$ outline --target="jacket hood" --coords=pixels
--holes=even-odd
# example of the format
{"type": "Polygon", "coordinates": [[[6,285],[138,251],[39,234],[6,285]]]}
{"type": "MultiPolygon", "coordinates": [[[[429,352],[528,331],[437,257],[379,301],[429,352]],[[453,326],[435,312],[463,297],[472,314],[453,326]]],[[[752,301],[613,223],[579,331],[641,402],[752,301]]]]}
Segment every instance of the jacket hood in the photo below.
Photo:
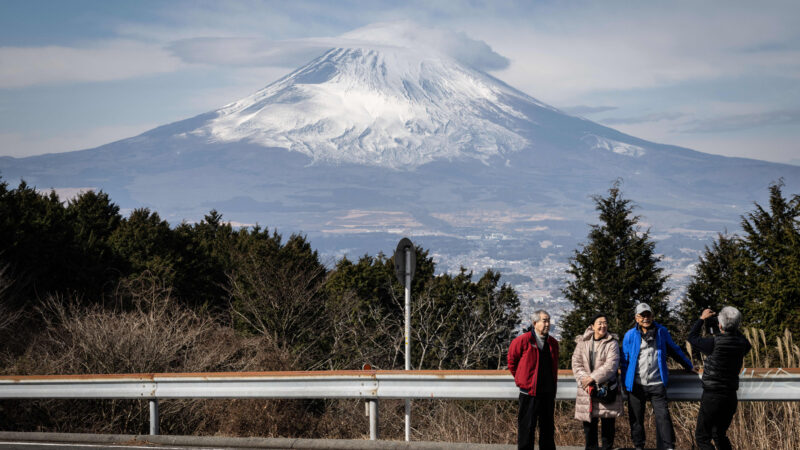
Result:
{"type": "MultiPolygon", "coordinates": [[[[583,334],[577,337],[576,337],[575,341],[578,342],[592,340],[594,332],[590,324],[587,328],[583,334]]],[[[611,339],[619,341],[618,336],[614,333],[608,332],[605,337],[599,341],[605,341],[611,339]]]]}

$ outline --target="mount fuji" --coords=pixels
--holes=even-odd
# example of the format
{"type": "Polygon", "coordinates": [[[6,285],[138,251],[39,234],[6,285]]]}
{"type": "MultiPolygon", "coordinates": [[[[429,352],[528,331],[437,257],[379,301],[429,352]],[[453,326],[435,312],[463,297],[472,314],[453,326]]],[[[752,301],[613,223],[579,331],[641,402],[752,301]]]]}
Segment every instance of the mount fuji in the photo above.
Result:
{"type": "Polygon", "coordinates": [[[309,63],[251,95],[216,110],[93,149],[23,158],[0,157],[0,175],[10,184],[21,178],[43,190],[102,189],[125,210],[147,206],[174,223],[199,220],[213,208],[235,224],[261,224],[285,233],[305,232],[315,247],[330,258],[391,251],[399,238],[405,235],[432,252],[442,270],[496,268],[517,288],[528,308],[542,302],[557,310],[563,303],[560,289],[568,256],[586,237],[589,223],[597,223],[592,196],[605,194],[615,180],[621,179],[624,196],[635,201],[644,227],[649,227],[679,294],[700,252],[718,232],[738,230],[739,216],[766,199],[768,185],[783,178],[787,192],[800,192],[800,167],[747,159],[721,157],[639,139],[549,106],[459,59],[435,50],[388,39],[366,43],[361,35],[346,36],[352,44],[331,48],[309,63]]]}

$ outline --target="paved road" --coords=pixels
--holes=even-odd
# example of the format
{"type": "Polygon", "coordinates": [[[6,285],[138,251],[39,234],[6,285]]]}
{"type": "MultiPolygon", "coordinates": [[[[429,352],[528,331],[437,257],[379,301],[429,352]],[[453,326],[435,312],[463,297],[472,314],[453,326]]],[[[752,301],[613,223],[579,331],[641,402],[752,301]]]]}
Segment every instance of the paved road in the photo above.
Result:
{"type": "Polygon", "coordinates": [[[175,446],[163,446],[121,445],[102,445],[69,443],[49,443],[10,441],[6,442],[0,442],[0,449],[39,450],[69,449],[92,450],[116,450],[141,449],[152,450],[156,449],[161,450],[187,450],[188,448],[197,449],[217,449],[220,447],[197,447],[175,446]]]}
{"type": "MultiPolygon", "coordinates": [[[[113,449],[118,450],[146,449],[150,450],[223,449],[260,449],[283,450],[303,449],[312,450],[515,450],[517,445],[479,444],[432,442],[373,441],[363,440],[343,440],[264,438],[239,438],[196,436],[186,436],[110,435],[55,433],[34,433],[0,432],[0,450],[12,449],[29,450],[53,450],[59,448],[87,450],[113,449]]],[[[578,450],[583,447],[559,447],[566,450],[578,450]]]]}
{"type": "Polygon", "coordinates": [[[517,446],[509,445],[477,444],[430,442],[416,442],[352,440],[294,439],[280,438],[229,438],[225,437],[122,435],[103,435],[60,433],[34,433],[0,432],[0,449],[51,450],[58,448],[70,448],[86,450],[95,449],[151,449],[156,448],[161,450],[174,449],[270,449],[274,450],[295,449],[320,450],[496,450],[513,450],[517,446]]]}

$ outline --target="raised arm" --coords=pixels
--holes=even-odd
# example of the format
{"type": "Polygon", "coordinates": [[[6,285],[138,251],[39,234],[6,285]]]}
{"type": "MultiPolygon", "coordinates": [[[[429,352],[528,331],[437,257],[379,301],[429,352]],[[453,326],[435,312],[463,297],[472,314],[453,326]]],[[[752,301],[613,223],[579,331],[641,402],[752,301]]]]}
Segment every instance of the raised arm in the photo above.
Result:
{"type": "Polygon", "coordinates": [[[714,338],[705,338],[701,337],[702,326],[704,322],[702,319],[698,319],[693,325],[688,336],[688,340],[692,347],[697,349],[707,355],[712,354],[714,347],[714,338]]]}

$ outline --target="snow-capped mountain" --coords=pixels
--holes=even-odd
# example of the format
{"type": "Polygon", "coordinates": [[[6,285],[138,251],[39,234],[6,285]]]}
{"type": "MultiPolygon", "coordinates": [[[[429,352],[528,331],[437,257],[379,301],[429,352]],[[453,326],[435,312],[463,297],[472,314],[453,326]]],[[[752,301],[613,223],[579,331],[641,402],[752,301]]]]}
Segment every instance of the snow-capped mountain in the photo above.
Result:
{"type": "Polygon", "coordinates": [[[234,222],[307,233],[313,245],[330,255],[390,252],[400,235],[409,235],[438,258],[443,269],[492,267],[502,271],[528,299],[557,300],[565,261],[596,220],[591,195],[602,195],[620,177],[625,196],[634,200],[678,281],[685,279],[700,250],[719,232],[738,230],[739,216],[766,197],[768,184],[783,178],[787,192],[800,192],[800,167],[709,155],[682,148],[649,142],[562,112],[453,57],[429,48],[413,46],[414,40],[380,38],[365,44],[365,31],[346,36],[353,45],[333,47],[314,60],[250,96],[210,112],[93,149],[19,159],[0,157],[0,175],[12,184],[20,178],[40,188],[101,188],[124,208],[150,207],[173,222],[198,220],[213,208],[234,222]]]}
{"type": "Polygon", "coordinates": [[[268,147],[282,147],[305,154],[317,162],[353,163],[386,167],[415,167],[440,158],[472,157],[483,160],[493,156],[519,151],[530,143],[509,125],[526,117],[505,100],[509,97],[541,105],[532,98],[501,83],[488,75],[459,64],[443,55],[406,48],[376,47],[331,49],[316,60],[250,96],[219,109],[216,117],[198,130],[211,139],[223,142],[249,141],[268,147]]]}

